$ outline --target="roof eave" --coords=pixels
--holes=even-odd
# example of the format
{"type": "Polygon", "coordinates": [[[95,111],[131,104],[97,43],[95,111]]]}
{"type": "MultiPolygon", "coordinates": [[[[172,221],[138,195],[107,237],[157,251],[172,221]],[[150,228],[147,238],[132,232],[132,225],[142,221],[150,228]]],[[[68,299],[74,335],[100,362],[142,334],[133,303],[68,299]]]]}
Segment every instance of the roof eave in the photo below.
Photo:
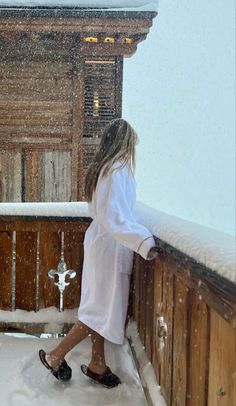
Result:
{"type": "Polygon", "coordinates": [[[82,18],[86,19],[97,18],[101,19],[112,18],[116,18],[143,19],[147,18],[152,19],[156,17],[158,13],[155,11],[141,10],[137,8],[137,11],[133,9],[113,9],[101,8],[97,9],[93,8],[72,8],[52,7],[54,8],[46,7],[29,7],[31,8],[23,7],[0,7],[0,18],[9,17],[28,17],[41,18],[45,17],[68,18],[82,18]]]}

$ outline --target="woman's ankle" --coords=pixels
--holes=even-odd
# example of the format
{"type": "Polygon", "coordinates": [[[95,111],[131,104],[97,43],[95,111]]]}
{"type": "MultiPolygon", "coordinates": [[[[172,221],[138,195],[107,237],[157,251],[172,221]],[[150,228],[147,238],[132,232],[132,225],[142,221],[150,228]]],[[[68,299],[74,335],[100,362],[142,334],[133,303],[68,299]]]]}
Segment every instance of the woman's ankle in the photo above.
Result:
{"type": "Polygon", "coordinates": [[[91,371],[95,373],[100,374],[104,373],[106,370],[107,366],[104,359],[104,361],[94,361],[92,359],[88,366],[91,371]]]}
{"type": "Polygon", "coordinates": [[[46,360],[53,369],[57,369],[61,364],[62,363],[64,358],[58,357],[57,353],[56,355],[53,351],[46,354],[46,360]]]}

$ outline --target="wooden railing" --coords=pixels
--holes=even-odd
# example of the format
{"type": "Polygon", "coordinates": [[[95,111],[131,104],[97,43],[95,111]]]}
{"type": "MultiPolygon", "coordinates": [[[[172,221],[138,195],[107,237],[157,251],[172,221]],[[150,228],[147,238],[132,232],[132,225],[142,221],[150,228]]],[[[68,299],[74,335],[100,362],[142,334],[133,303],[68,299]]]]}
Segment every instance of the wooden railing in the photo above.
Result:
{"type": "Polygon", "coordinates": [[[35,311],[52,306],[59,307],[59,294],[58,289],[54,284],[55,280],[48,278],[48,271],[52,269],[57,269],[59,261],[63,254],[68,268],[76,271],[76,278],[70,280],[70,289],[65,289],[64,300],[64,308],[67,309],[78,307],[80,300],[80,290],[81,274],[83,259],[83,244],[84,234],[89,224],[89,218],[78,218],[42,217],[38,218],[29,216],[23,217],[0,216],[0,261],[1,265],[0,278],[0,310],[13,310],[18,309],[30,311],[35,311]]]}
{"type": "Polygon", "coordinates": [[[134,265],[132,296],[132,308],[131,315],[137,323],[139,335],[153,366],[164,397],[168,406],[236,406],[236,285],[232,283],[161,241],[157,240],[160,250],[160,254],[155,261],[149,263],[136,255],[134,265]]]}
{"type": "MultiPolygon", "coordinates": [[[[236,285],[188,257],[157,238],[160,253],[156,260],[149,262],[135,254],[130,295],[129,317],[136,321],[140,337],[155,371],[157,379],[168,406],[236,406],[236,285]]],[[[52,279],[48,278],[48,270],[57,268],[62,253],[69,268],[77,272],[76,278],[70,280],[70,286],[64,291],[64,309],[72,309],[78,307],[80,300],[80,288],[83,257],[83,238],[90,221],[89,217],[77,218],[0,216],[0,310],[17,310],[36,311],[53,306],[59,307],[59,292],[52,279]]],[[[15,329],[14,323],[0,323],[0,330],[15,329]]],[[[26,331],[31,331],[22,326],[18,323],[16,328],[26,331]]],[[[38,325],[39,330],[43,327],[38,325]]]]}

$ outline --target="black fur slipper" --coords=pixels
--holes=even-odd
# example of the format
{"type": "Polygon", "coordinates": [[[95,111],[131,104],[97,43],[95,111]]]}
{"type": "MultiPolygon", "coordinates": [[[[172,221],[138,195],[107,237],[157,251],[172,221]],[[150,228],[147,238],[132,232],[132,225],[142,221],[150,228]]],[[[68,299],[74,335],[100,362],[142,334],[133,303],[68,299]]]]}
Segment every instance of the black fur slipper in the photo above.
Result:
{"type": "Polygon", "coordinates": [[[88,366],[84,365],[81,365],[81,369],[83,373],[97,383],[98,383],[102,385],[107,388],[113,388],[121,384],[119,377],[112,373],[112,372],[108,366],[106,370],[103,374],[98,374],[91,371],[88,366]]]}
{"type": "Polygon", "coordinates": [[[49,369],[53,376],[59,380],[66,381],[70,380],[72,375],[72,371],[71,369],[65,360],[62,363],[57,369],[52,368],[46,360],[46,354],[44,350],[40,349],[39,352],[39,357],[43,365],[48,369],[49,369]]]}

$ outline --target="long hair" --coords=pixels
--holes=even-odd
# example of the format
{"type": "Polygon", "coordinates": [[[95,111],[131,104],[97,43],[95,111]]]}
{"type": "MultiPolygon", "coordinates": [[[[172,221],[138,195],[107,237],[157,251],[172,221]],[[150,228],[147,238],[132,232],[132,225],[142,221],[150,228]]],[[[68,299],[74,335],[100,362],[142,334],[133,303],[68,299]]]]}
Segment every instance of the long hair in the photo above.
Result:
{"type": "Polygon", "coordinates": [[[99,176],[105,177],[115,162],[121,161],[120,169],[128,164],[133,173],[135,169],[135,145],[137,144],[138,138],[136,132],[126,120],[120,118],[112,121],[105,129],[97,152],[95,155],[93,163],[89,167],[85,180],[85,197],[89,203],[92,199],[93,192],[95,191],[99,176]]]}

